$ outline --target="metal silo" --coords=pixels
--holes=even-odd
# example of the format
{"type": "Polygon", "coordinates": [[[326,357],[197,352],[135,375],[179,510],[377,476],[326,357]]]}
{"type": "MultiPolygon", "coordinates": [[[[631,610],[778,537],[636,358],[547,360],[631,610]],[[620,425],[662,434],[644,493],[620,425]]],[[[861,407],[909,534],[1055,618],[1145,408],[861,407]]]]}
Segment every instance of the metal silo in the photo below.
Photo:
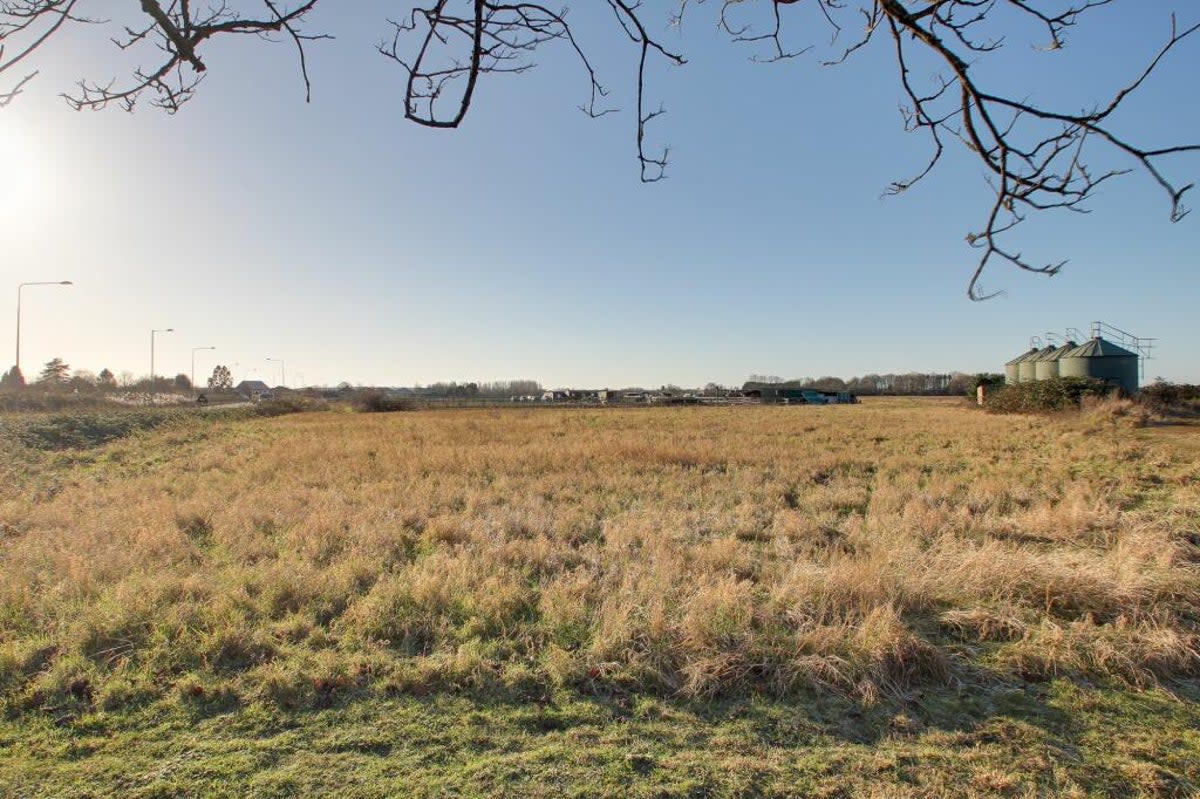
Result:
{"type": "Polygon", "coordinates": [[[1040,380],[1052,379],[1060,376],[1059,361],[1064,355],[1077,347],[1076,342],[1070,341],[1063,345],[1051,348],[1050,352],[1041,351],[1034,361],[1035,373],[1035,379],[1040,380]]]}
{"type": "Polygon", "coordinates": [[[1019,364],[1025,359],[1040,352],[1035,348],[1031,347],[1029,350],[1021,354],[1009,361],[1005,364],[1005,381],[1006,385],[1012,385],[1020,382],[1019,375],[1019,364]]]}
{"type": "Polygon", "coordinates": [[[1138,355],[1097,335],[1089,341],[1063,355],[1058,361],[1060,377],[1085,377],[1102,379],[1120,387],[1128,394],[1137,392],[1139,380],[1138,355]]]}
{"type": "Polygon", "coordinates": [[[1036,363],[1039,358],[1054,350],[1053,345],[1048,345],[1040,350],[1035,349],[1025,356],[1018,364],[1018,378],[1020,383],[1031,382],[1037,379],[1036,372],[1036,363]]]}

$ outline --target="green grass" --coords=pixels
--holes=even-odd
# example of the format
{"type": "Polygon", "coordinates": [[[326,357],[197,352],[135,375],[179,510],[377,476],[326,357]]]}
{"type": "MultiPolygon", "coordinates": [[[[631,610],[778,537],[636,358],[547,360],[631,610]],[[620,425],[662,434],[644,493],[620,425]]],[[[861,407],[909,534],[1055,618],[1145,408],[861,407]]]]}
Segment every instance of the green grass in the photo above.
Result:
{"type": "Polygon", "coordinates": [[[684,703],[649,697],[596,698],[566,692],[518,702],[447,694],[363,701],[350,696],[327,709],[293,712],[262,704],[224,711],[177,700],[109,713],[93,713],[62,723],[41,714],[0,721],[0,795],[34,797],[546,796],[677,797],[807,796],[1194,796],[1200,785],[1200,714],[1195,683],[1139,693],[1056,681],[1044,685],[948,688],[868,710],[827,694],[791,702],[750,699],[721,703],[684,703]]]}

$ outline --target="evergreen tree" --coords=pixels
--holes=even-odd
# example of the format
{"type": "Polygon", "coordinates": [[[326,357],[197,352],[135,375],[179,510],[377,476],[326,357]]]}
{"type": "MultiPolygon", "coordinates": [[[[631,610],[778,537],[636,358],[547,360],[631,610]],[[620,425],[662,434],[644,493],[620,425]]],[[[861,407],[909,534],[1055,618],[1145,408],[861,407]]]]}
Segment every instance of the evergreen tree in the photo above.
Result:
{"type": "Polygon", "coordinates": [[[15,390],[25,387],[26,383],[22,373],[18,367],[15,366],[0,377],[0,389],[15,390]]]}
{"type": "Polygon", "coordinates": [[[56,357],[46,363],[39,377],[38,383],[54,385],[63,385],[68,381],[69,377],[70,367],[60,358],[56,357]]]}

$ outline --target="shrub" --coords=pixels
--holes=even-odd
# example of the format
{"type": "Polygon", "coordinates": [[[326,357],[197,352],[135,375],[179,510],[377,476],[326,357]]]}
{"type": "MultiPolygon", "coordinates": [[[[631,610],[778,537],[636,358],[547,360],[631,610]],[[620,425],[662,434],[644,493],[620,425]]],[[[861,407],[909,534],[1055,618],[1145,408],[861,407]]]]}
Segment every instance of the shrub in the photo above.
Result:
{"type": "Polygon", "coordinates": [[[17,437],[24,445],[33,449],[48,450],[80,449],[98,446],[144,430],[151,430],[180,418],[184,414],[168,411],[131,411],[127,412],[99,412],[62,414],[26,421],[17,428],[17,437]]]}
{"type": "Polygon", "coordinates": [[[0,391],[0,412],[61,412],[79,410],[96,410],[104,408],[110,408],[111,404],[102,397],[94,394],[75,394],[67,392],[50,392],[28,389],[20,391],[0,391]]]}
{"type": "Polygon", "coordinates": [[[1200,385],[1192,384],[1177,384],[1166,382],[1158,382],[1144,388],[1139,392],[1138,400],[1152,412],[1159,413],[1200,412],[1200,385]]]}
{"type": "Polygon", "coordinates": [[[1094,429],[1110,426],[1144,427],[1150,422],[1150,412],[1146,406],[1127,398],[1112,396],[1101,399],[1086,396],[1081,403],[1087,420],[1094,429]]]}
{"type": "Polygon", "coordinates": [[[984,408],[993,413],[1045,413],[1079,409],[1084,397],[1101,398],[1109,396],[1115,389],[1105,381],[1093,378],[1061,377],[1006,386],[987,397],[984,408]]]}
{"type": "Polygon", "coordinates": [[[253,415],[271,417],[295,413],[325,411],[330,408],[326,401],[299,396],[286,396],[260,402],[253,406],[253,415]]]}
{"type": "Polygon", "coordinates": [[[409,399],[391,395],[381,390],[367,390],[356,393],[350,400],[352,406],[357,412],[371,413],[394,412],[410,410],[414,409],[414,403],[409,399]]]}

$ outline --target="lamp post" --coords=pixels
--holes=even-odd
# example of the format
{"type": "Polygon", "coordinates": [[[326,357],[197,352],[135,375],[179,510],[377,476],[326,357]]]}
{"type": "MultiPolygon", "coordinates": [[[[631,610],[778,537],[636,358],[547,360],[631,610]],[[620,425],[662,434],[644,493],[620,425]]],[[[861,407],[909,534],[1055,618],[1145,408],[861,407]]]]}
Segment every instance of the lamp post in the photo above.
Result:
{"type": "Polygon", "coordinates": [[[286,376],[284,359],[267,357],[266,361],[277,362],[280,364],[281,372],[281,376],[280,387],[286,387],[286,376]]]}
{"type": "Polygon", "coordinates": [[[18,372],[20,371],[20,339],[21,305],[22,291],[24,287],[29,286],[51,285],[68,286],[73,285],[72,281],[37,281],[33,282],[26,282],[18,284],[18,297],[16,321],[16,342],[15,367],[18,372]]]}
{"type": "Polygon", "coordinates": [[[150,333],[150,374],[151,390],[153,387],[153,382],[155,378],[155,335],[161,332],[165,333],[174,332],[173,328],[165,329],[152,329],[150,333]]]}
{"type": "Polygon", "coordinates": [[[195,352],[202,350],[216,350],[215,346],[209,346],[205,347],[193,347],[191,353],[191,368],[190,381],[193,391],[195,391],[195,383],[194,379],[195,365],[195,352]]]}

